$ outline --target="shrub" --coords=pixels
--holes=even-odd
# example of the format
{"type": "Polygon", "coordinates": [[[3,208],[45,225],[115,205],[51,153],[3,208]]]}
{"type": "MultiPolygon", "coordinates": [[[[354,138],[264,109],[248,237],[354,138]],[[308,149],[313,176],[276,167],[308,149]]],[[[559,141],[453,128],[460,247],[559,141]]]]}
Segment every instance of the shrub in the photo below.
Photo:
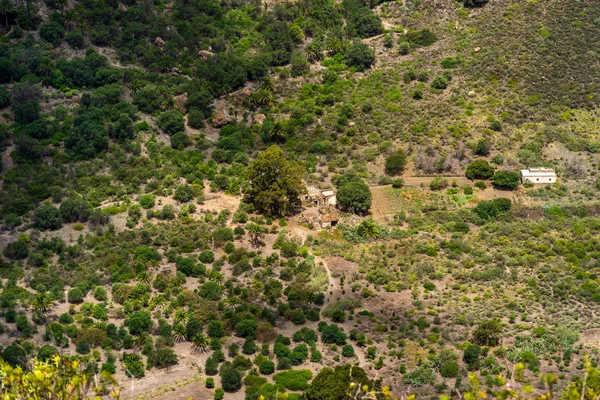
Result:
{"type": "Polygon", "coordinates": [[[220,286],[217,282],[210,281],[203,284],[199,289],[198,294],[205,299],[210,300],[216,301],[220,299],[222,295],[222,291],[220,286]]]}
{"type": "Polygon", "coordinates": [[[51,20],[41,25],[39,33],[41,38],[50,43],[55,47],[59,45],[64,35],[64,27],[60,24],[53,20],[51,20]]]}
{"type": "Polygon", "coordinates": [[[482,190],[486,189],[487,187],[486,183],[482,181],[479,181],[475,183],[474,186],[479,189],[482,190]]]}
{"type": "Polygon", "coordinates": [[[184,185],[179,185],[176,189],[173,197],[174,199],[180,202],[186,203],[193,200],[194,198],[194,194],[193,190],[191,186],[186,184],[182,184],[184,185]]]}
{"type": "Polygon", "coordinates": [[[473,333],[474,341],[477,344],[487,346],[496,346],[499,344],[503,330],[502,323],[497,319],[489,319],[483,321],[479,323],[477,327],[473,333]]]}
{"type": "Polygon", "coordinates": [[[213,388],[214,388],[214,378],[210,377],[208,377],[206,378],[205,387],[210,389],[213,388]]]}
{"type": "Polygon", "coordinates": [[[458,61],[457,57],[445,57],[441,62],[441,66],[446,69],[452,69],[456,67],[458,63],[458,61]]]}
{"type": "Polygon", "coordinates": [[[217,388],[215,391],[214,396],[214,400],[223,400],[225,395],[225,393],[224,389],[220,388],[217,388]]]}
{"type": "Polygon", "coordinates": [[[27,258],[29,255],[28,245],[26,241],[22,240],[18,240],[8,244],[3,251],[3,255],[9,259],[14,260],[21,260],[27,258]]]}
{"type": "Polygon", "coordinates": [[[510,210],[512,205],[511,200],[503,198],[493,199],[495,200],[485,201],[480,201],[477,205],[473,210],[478,216],[484,220],[492,219],[510,210]]]}
{"type": "Polygon", "coordinates": [[[420,47],[426,47],[431,45],[437,41],[437,37],[432,31],[427,28],[424,28],[418,31],[409,31],[406,35],[407,40],[413,48],[420,47]]]}
{"type": "Polygon", "coordinates": [[[442,75],[438,76],[432,80],[431,85],[432,88],[442,90],[447,88],[449,84],[449,79],[445,76],[442,75]]]}
{"type": "Polygon", "coordinates": [[[385,170],[386,174],[391,175],[401,175],[406,165],[407,159],[406,153],[402,150],[399,150],[394,153],[388,156],[385,161],[385,170]]]}
{"type": "Polygon", "coordinates": [[[171,148],[179,150],[183,150],[191,144],[191,142],[190,138],[186,133],[182,132],[178,132],[171,136],[171,148]]]}
{"type": "Polygon", "coordinates": [[[392,182],[392,187],[398,189],[404,187],[404,180],[401,178],[397,178],[399,179],[394,179],[392,182]]]}
{"type": "Polygon", "coordinates": [[[474,153],[477,155],[483,156],[487,156],[490,154],[492,146],[492,142],[488,139],[484,138],[478,141],[475,147],[475,149],[474,153]]]}
{"type": "Polygon", "coordinates": [[[450,361],[450,362],[443,364],[440,369],[440,375],[445,378],[454,378],[458,376],[459,370],[459,366],[457,362],[455,361],[450,361]]]}
{"type": "Polygon", "coordinates": [[[305,390],[308,386],[308,382],[312,377],[312,372],[309,370],[290,370],[288,371],[280,372],[274,375],[273,378],[278,387],[292,391],[301,391],[305,390]]]}
{"type": "Polygon", "coordinates": [[[463,3],[465,7],[471,8],[482,7],[486,4],[487,4],[489,0],[463,0],[463,3]]]}
{"type": "Polygon", "coordinates": [[[107,299],[107,292],[105,288],[101,286],[97,286],[94,290],[93,295],[96,300],[101,301],[106,301],[107,299]]]}
{"type": "Polygon", "coordinates": [[[212,263],[214,260],[214,254],[213,252],[209,250],[204,250],[206,251],[201,252],[199,256],[199,260],[203,263],[208,264],[212,263]]]}
{"type": "Polygon", "coordinates": [[[83,302],[84,294],[80,288],[76,287],[70,289],[67,294],[67,298],[69,303],[79,303],[83,302]]]}
{"type": "Polygon", "coordinates": [[[231,363],[227,362],[221,366],[220,371],[221,384],[224,391],[229,392],[234,392],[238,391],[241,387],[242,383],[242,375],[235,368],[231,363]]]}
{"type": "Polygon", "coordinates": [[[63,221],[68,222],[86,222],[91,214],[92,210],[88,202],[80,197],[70,197],[62,202],[59,209],[60,215],[63,221]]]}
{"type": "Polygon", "coordinates": [[[205,127],[205,117],[204,113],[200,110],[196,108],[192,108],[189,110],[187,122],[190,127],[196,129],[200,129],[205,127]]]}
{"type": "Polygon", "coordinates": [[[353,347],[351,345],[347,344],[342,347],[342,356],[347,357],[353,357],[355,354],[353,347]]]}
{"type": "Polygon", "coordinates": [[[494,167],[489,164],[486,160],[476,160],[468,165],[466,169],[466,177],[471,180],[478,179],[487,179],[491,178],[494,174],[494,167]]]}
{"type": "Polygon", "coordinates": [[[185,122],[183,114],[177,110],[169,110],[160,114],[158,118],[157,123],[159,128],[170,136],[176,135],[176,133],[183,132],[185,128],[185,122]]]}
{"type": "Polygon", "coordinates": [[[54,355],[58,355],[58,351],[57,350],[54,346],[49,345],[45,345],[39,348],[37,355],[37,359],[41,361],[47,361],[51,359],[54,355]]]}
{"type": "Polygon", "coordinates": [[[406,41],[402,41],[404,42],[400,42],[399,45],[398,50],[399,48],[399,54],[404,55],[405,55],[409,54],[411,47],[410,43],[406,41]]]}
{"type": "Polygon", "coordinates": [[[275,369],[275,363],[269,360],[263,360],[259,365],[259,370],[261,374],[265,375],[269,375],[273,373],[275,369]]]}
{"type": "Polygon", "coordinates": [[[91,349],[90,343],[82,340],[82,341],[77,342],[76,347],[76,351],[81,354],[85,355],[90,353],[91,349]]]}
{"type": "Polygon", "coordinates": [[[70,47],[74,49],[80,49],[84,48],[86,43],[85,39],[80,30],[76,29],[75,29],[71,31],[65,36],[65,38],[70,47]]]}
{"type": "Polygon", "coordinates": [[[133,314],[127,321],[127,325],[131,335],[138,335],[145,332],[149,332],[152,327],[152,321],[151,317],[149,313],[145,311],[138,311],[133,314]]]}
{"type": "Polygon", "coordinates": [[[147,209],[153,208],[155,204],[155,199],[154,195],[150,194],[144,194],[139,197],[139,203],[142,208],[147,209]]]}
{"type": "Polygon", "coordinates": [[[429,189],[433,191],[438,191],[443,189],[447,187],[448,185],[448,180],[444,178],[440,177],[436,177],[429,185],[429,189]]]}

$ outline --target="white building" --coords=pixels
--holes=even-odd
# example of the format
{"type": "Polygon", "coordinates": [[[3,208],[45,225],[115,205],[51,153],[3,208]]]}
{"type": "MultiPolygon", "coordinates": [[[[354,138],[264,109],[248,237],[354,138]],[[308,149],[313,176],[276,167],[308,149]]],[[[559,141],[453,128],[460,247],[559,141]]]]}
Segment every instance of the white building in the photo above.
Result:
{"type": "Polygon", "coordinates": [[[552,168],[528,168],[530,169],[520,171],[522,183],[543,184],[551,184],[557,182],[557,176],[555,170],[552,168]]]}

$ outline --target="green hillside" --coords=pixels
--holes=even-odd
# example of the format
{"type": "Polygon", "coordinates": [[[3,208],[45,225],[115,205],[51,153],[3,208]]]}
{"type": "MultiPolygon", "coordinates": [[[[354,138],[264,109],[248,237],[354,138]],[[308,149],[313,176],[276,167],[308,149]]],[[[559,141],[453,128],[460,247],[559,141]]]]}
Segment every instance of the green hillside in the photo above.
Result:
{"type": "Polygon", "coordinates": [[[300,0],[296,1],[194,0],[0,0],[0,393],[7,398],[165,398],[278,400],[453,398],[594,399],[598,391],[600,275],[600,113],[600,3],[587,0],[300,0]],[[519,173],[531,168],[531,183],[519,173]]]}

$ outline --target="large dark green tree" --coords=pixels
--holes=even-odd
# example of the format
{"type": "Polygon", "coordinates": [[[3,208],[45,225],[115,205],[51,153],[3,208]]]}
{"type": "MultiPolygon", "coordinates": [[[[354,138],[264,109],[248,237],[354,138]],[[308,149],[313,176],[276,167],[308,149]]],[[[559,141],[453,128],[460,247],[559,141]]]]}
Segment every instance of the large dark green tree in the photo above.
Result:
{"type": "Polygon", "coordinates": [[[304,190],[299,166],[289,161],[282,150],[278,146],[274,145],[258,155],[252,164],[248,167],[247,176],[250,182],[250,186],[244,197],[244,201],[254,205],[255,209],[263,214],[278,216],[287,215],[300,206],[301,202],[300,197],[304,190]]]}
{"type": "Polygon", "coordinates": [[[341,210],[363,215],[368,213],[372,202],[372,195],[368,186],[368,185],[362,181],[352,181],[341,186],[337,193],[337,204],[341,210]]]}

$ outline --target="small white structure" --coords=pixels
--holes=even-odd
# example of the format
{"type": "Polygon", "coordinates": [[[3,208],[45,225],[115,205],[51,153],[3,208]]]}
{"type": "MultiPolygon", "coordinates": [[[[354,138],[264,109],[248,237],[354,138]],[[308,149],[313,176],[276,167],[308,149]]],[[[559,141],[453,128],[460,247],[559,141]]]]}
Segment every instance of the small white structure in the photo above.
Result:
{"type": "Polygon", "coordinates": [[[552,168],[528,168],[530,169],[520,171],[522,183],[543,184],[549,184],[556,183],[557,177],[555,170],[552,168]]]}

